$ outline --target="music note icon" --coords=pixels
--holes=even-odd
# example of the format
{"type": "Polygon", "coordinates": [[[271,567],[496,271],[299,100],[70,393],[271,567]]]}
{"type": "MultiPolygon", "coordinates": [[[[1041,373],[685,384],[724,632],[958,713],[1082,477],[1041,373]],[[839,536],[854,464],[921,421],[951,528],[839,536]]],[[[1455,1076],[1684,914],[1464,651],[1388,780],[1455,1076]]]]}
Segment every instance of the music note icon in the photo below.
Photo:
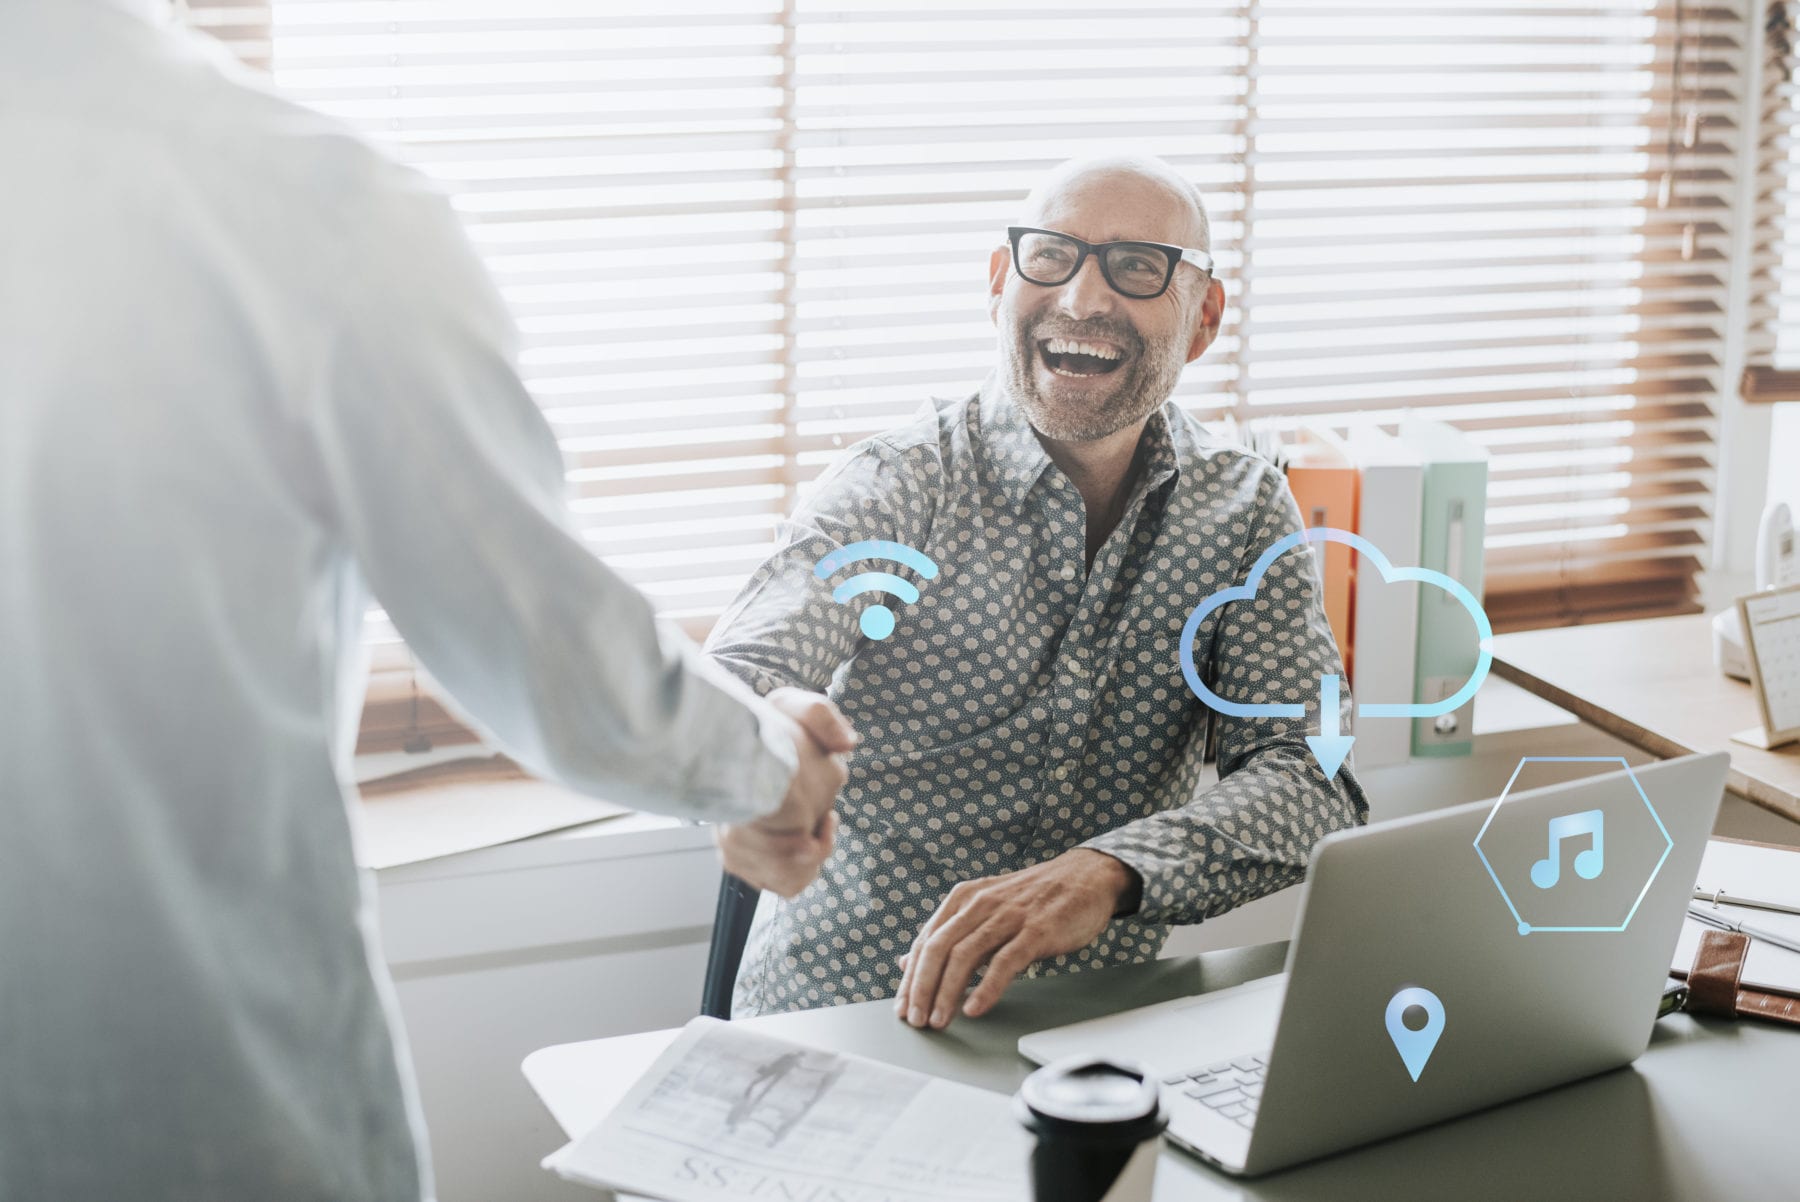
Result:
{"type": "Polygon", "coordinates": [[[1548,889],[1556,885],[1560,879],[1561,845],[1564,840],[1591,834],[1592,846],[1574,855],[1575,872],[1583,879],[1592,880],[1602,873],[1604,866],[1604,812],[1596,809],[1552,818],[1547,824],[1548,856],[1534,863],[1530,872],[1531,881],[1540,889],[1548,889]]]}

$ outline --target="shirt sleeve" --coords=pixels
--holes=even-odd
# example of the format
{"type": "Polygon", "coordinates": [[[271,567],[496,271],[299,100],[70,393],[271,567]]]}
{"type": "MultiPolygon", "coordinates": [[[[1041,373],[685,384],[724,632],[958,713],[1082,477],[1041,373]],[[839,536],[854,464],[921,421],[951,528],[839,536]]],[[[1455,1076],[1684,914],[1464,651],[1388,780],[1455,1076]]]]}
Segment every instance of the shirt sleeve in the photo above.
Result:
{"type": "Polygon", "coordinates": [[[305,410],[331,521],[345,537],[365,579],[414,653],[469,715],[525,766],[580,791],[663,813],[710,820],[743,820],[777,808],[796,766],[793,745],[764,701],[706,660],[689,640],[656,622],[650,602],[591,553],[572,529],[564,496],[563,464],[553,434],[516,373],[513,324],[447,203],[412,173],[397,171],[358,211],[357,269],[341,288],[342,318],[328,353],[329,366],[305,410]]]}
{"type": "Polygon", "coordinates": [[[929,488],[901,451],[877,439],[854,448],[823,475],[778,533],[778,549],[760,566],[716,626],[705,647],[715,660],[762,695],[781,685],[826,692],[836,672],[854,656],[865,641],[859,625],[861,611],[881,599],[882,594],[867,594],[846,605],[833,600],[831,583],[815,578],[814,565],[829,552],[858,541],[880,538],[924,547],[930,522],[929,488]]]}
{"type": "MultiPolygon", "coordinates": [[[[1127,864],[1143,878],[1139,920],[1161,924],[1192,924],[1303,880],[1312,847],[1329,832],[1367,822],[1368,804],[1349,759],[1329,782],[1324,778],[1304,737],[1318,728],[1319,678],[1344,671],[1323,607],[1313,554],[1301,546],[1282,555],[1270,566],[1253,598],[1222,606],[1210,654],[1200,667],[1210,689],[1230,701],[1290,703],[1308,698],[1307,718],[1217,716],[1219,780],[1185,805],[1129,823],[1084,843],[1127,864]]],[[[1245,583],[1250,565],[1272,542],[1303,528],[1298,507],[1279,475],[1271,470],[1257,493],[1261,520],[1235,583],[1245,583]]],[[[1352,701],[1347,689],[1340,689],[1339,729],[1351,734],[1352,701]]]]}

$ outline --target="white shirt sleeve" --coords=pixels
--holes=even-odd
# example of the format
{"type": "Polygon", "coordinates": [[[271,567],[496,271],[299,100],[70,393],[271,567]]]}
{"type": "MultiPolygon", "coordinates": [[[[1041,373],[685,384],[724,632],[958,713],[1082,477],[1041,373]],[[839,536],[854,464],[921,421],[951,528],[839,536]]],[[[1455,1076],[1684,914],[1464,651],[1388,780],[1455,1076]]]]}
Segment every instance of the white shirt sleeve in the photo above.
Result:
{"type": "Polygon", "coordinates": [[[359,209],[358,272],[342,289],[343,314],[324,359],[329,365],[304,414],[323,481],[328,520],[342,532],[369,585],[414,653],[466,711],[524,765],[575,789],[663,813],[722,822],[770,813],[779,803],[796,766],[793,744],[752,691],[706,660],[688,639],[655,623],[650,603],[586,548],[571,528],[563,495],[563,465],[551,431],[516,374],[513,324],[446,202],[413,174],[394,169],[359,209]]]}

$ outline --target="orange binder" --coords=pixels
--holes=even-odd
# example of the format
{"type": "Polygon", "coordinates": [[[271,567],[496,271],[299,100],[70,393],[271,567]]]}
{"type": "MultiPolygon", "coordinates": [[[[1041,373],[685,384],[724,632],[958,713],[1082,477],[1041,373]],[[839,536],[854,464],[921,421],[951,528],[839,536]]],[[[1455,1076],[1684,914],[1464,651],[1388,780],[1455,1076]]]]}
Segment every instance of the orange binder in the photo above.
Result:
{"type": "MultiPolygon", "coordinates": [[[[1358,529],[1359,472],[1344,442],[1327,430],[1302,426],[1284,446],[1287,462],[1287,479],[1306,527],[1331,527],[1354,532],[1358,529]]],[[[1354,685],[1353,640],[1353,603],[1356,555],[1352,547],[1339,543],[1321,543],[1313,545],[1324,587],[1324,608],[1350,681],[1354,685]]]]}

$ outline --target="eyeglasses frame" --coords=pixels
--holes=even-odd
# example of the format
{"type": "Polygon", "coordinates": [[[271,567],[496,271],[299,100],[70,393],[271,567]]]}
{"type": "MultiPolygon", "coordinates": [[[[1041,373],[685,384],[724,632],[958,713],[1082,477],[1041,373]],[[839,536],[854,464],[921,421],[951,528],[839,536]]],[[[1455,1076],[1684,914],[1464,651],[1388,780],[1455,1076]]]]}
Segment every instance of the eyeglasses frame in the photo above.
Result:
{"type": "Polygon", "coordinates": [[[1166,294],[1181,263],[1191,263],[1210,280],[1215,262],[1207,251],[1139,239],[1130,239],[1094,244],[1061,231],[1032,227],[1007,227],[1007,236],[1015,272],[1026,282],[1041,287],[1060,287],[1077,277],[1090,254],[1095,257],[1103,277],[1110,288],[1121,296],[1135,300],[1151,300],[1166,294]],[[1169,269],[1161,287],[1147,295],[1138,295],[1122,290],[1112,278],[1104,252],[1114,246],[1143,246],[1165,251],[1169,260],[1169,269]],[[1054,236],[1076,244],[1080,253],[1067,277],[1055,284],[1044,284],[1025,276],[1020,266],[1020,241],[1026,234],[1042,234],[1054,236]]]}

